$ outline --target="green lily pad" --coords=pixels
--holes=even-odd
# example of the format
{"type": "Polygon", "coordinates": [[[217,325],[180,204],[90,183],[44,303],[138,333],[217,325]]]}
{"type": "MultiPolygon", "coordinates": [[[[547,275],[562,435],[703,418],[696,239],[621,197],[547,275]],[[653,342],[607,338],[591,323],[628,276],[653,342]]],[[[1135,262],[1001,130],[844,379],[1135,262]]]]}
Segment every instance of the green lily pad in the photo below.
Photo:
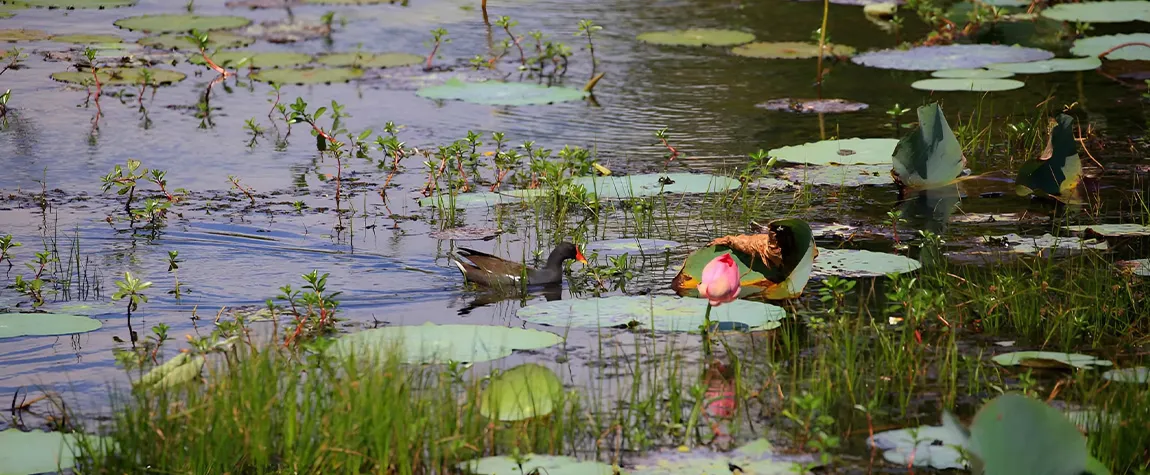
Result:
{"type": "Polygon", "coordinates": [[[990,92],[1008,91],[1021,88],[1025,86],[1023,82],[1011,79],[953,79],[934,78],[916,81],[910,86],[917,90],[940,91],[990,92]]]}
{"type": "Polygon", "coordinates": [[[1018,194],[1023,195],[1034,193],[1059,196],[1074,193],[1079,183],[1082,171],[1081,161],[1077,151],[1078,144],[1074,132],[1074,118],[1066,114],[1060,114],[1052,123],[1046,147],[1041,156],[1024,163],[1020,170],[1016,181],[1018,194]]]}
{"type": "Polygon", "coordinates": [[[1135,275],[1145,277],[1150,277],[1150,259],[1138,259],[1134,260],[1116,261],[1116,265],[1131,272],[1135,275]]]}
{"type": "Polygon", "coordinates": [[[581,185],[588,191],[593,192],[600,198],[626,198],[655,196],[663,193],[682,194],[715,193],[732,190],[741,186],[741,182],[732,178],[712,175],[680,172],[682,173],[632,175],[590,176],[578,177],[573,180],[573,185],[581,185]]]}
{"type": "Polygon", "coordinates": [[[766,227],[767,232],[753,237],[770,242],[771,247],[777,247],[776,256],[758,256],[759,249],[739,249],[723,244],[708,246],[695,251],[689,255],[673,280],[671,287],[680,295],[687,295],[699,285],[705,268],[712,260],[729,252],[739,269],[742,290],[762,293],[766,298],[776,300],[793,298],[800,295],[808,282],[815,262],[821,255],[815,244],[813,234],[809,224],[801,219],[782,219],[769,222],[766,227]]]}
{"type": "Polygon", "coordinates": [[[936,78],[953,79],[1002,79],[1011,77],[1015,74],[1007,71],[975,68],[965,68],[961,69],[945,69],[932,72],[932,77],[936,78]]]}
{"type": "Polygon", "coordinates": [[[48,313],[1,313],[0,318],[0,338],[8,338],[26,336],[46,336],[76,334],[94,331],[102,327],[102,323],[98,320],[85,316],[48,313]]]}
{"type": "Polygon", "coordinates": [[[155,367],[139,379],[134,386],[138,388],[156,388],[167,389],[198,379],[206,359],[202,356],[192,356],[188,353],[181,352],[161,365],[155,367]]]}
{"type": "Polygon", "coordinates": [[[921,46],[906,50],[892,49],[869,52],[853,57],[851,62],[870,67],[903,70],[932,71],[952,69],[980,68],[992,63],[1037,61],[1053,58],[1053,53],[1044,50],[1014,46],[978,44],[953,44],[941,46],[921,46]]]}
{"type": "MultiPolygon", "coordinates": [[[[518,310],[517,316],[528,322],[559,327],[599,328],[622,327],[634,325],[659,331],[684,332],[697,332],[704,321],[704,314],[708,305],[705,300],[661,295],[649,296],[614,296],[590,299],[558,300],[529,305],[518,310]]],[[[786,315],[786,311],[780,307],[764,303],[745,300],[737,300],[712,309],[711,321],[719,324],[721,328],[749,331],[769,330],[781,326],[780,322],[786,315]]]]}
{"type": "MultiPolygon", "coordinates": [[[[817,58],[819,54],[819,48],[817,43],[796,42],[754,42],[734,47],[731,52],[736,55],[748,57],[771,59],[796,59],[817,58]]],[[[855,53],[855,49],[848,46],[826,43],[824,47],[824,56],[828,57],[835,56],[850,56],[855,53]]]]}
{"type": "Polygon", "coordinates": [[[1,0],[0,1],[0,19],[10,18],[16,14],[14,12],[28,8],[25,4],[18,3],[5,3],[1,0]]]}
{"type": "Polygon", "coordinates": [[[156,15],[145,15],[129,17],[118,20],[113,23],[117,27],[133,31],[138,31],[146,33],[162,33],[189,32],[193,30],[204,32],[215,30],[223,30],[239,28],[251,24],[251,20],[243,17],[235,16],[206,16],[191,14],[160,14],[156,15]]]}
{"type": "Polygon", "coordinates": [[[329,37],[333,32],[330,26],[317,21],[310,21],[297,18],[291,18],[279,21],[270,21],[252,25],[240,31],[243,35],[278,44],[292,43],[314,39],[329,37]]]}
{"type": "Polygon", "coordinates": [[[421,56],[404,53],[364,53],[351,52],[347,53],[331,53],[318,56],[315,62],[328,66],[343,66],[365,68],[384,68],[414,65],[422,62],[426,59],[421,56]]]}
{"type": "Polygon", "coordinates": [[[388,3],[396,3],[396,0],[300,0],[301,3],[319,5],[342,5],[346,6],[351,5],[368,5],[388,3]]]}
{"type": "Polygon", "coordinates": [[[1018,63],[1001,63],[986,65],[989,69],[997,71],[1021,74],[1040,74],[1056,72],[1082,71],[1093,70],[1101,67],[1102,61],[1094,56],[1078,58],[1058,58],[1041,61],[1018,63]]]}
{"type": "MultiPolygon", "coordinates": [[[[149,36],[139,39],[137,43],[144,46],[158,49],[188,51],[199,51],[195,43],[183,33],[170,33],[153,36],[149,36]]],[[[255,39],[226,32],[214,32],[209,35],[208,50],[246,47],[254,43],[255,39]]]]}
{"type": "Polygon", "coordinates": [[[409,363],[480,362],[495,360],[511,355],[513,351],[545,348],[561,343],[564,339],[552,333],[526,329],[484,325],[439,325],[428,323],[422,325],[392,326],[362,331],[341,337],[330,351],[344,357],[355,355],[359,358],[386,358],[395,350],[409,363]]]}
{"type": "MultiPolygon", "coordinates": [[[[100,68],[96,74],[101,84],[106,86],[115,85],[143,85],[145,69],[150,70],[151,78],[150,85],[157,86],[174,84],[185,79],[186,75],[176,71],[154,68],[100,68]]],[[[86,85],[94,84],[91,71],[67,71],[52,73],[50,77],[54,80],[73,84],[86,85]]]]}
{"type": "Polygon", "coordinates": [[[50,38],[51,41],[58,42],[76,44],[86,44],[86,45],[106,43],[122,43],[123,39],[115,35],[93,34],[71,34],[69,35],[55,35],[50,38]]]}
{"type": "Polygon", "coordinates": [[[900,140],[892,155],[893,163],[892,175],[901,186],[918,190],[937,188],[951,183],[962,174],[966,163],[961,146],[950,128],[938,103],[931,103],[917,108],[918,124],[917,128],[900,140]]]}
{"type": "Polygon", "coordinates": [[[1085,471],[1090,457],[1086,439],[1070,421],[1059,411],[1040,401],[1018,394],[1004,394],[991,401],[981,408],[975,416],[970,429],[969,447],[985,475],[1029,474],[1076,475],[1085,471]]]}
{"type": "Polygon", "coordinates": [[[1080,225],[1066,226],[1065,229],[1071,232],[1078,233],[1082,233],[1086,235],[1096,235],[1106,237],[1131,237],[1150,236],[1150,226],[1134,224],[1100,224],[1096,225],[1080,225]]]}
{"type": "MultiPolygon", "coordinates": [[[[209,55],[210,59],[219,66],[233,69],[239,67],[238,63],[244,59],[249,59],[241,68],[283,68],[301,66],[311,62],[312,58],[309,54],[290,52],[266,52],[244,51],[225,51],[209,55]]],[[[193,55],[189,57],[189,62],[200,65],[205,65],[206,63],[201,55],[193,55]]]]}
{"type": "Polygon", "coordinates": [[[8,0],[3,0],[3,3],[15,3],[23,6],[32,7],[54,9],[95,9],[116,8],[134,6],[138,0],[20,0],[16,1],[8,0]]]}
{"type": "Polygon", "coordinates": [[[848,187],[886,185],[895,183],[890,174],[891,169],[890,165],[826,165],[822,166],[788,167],[779,170],[787,180],[799,184],[804,184],[816,186],[839,186],[848,187]]]}
{"type": "Polygon", "coordinates": [[[559,378],[550,368],[534,363],[526,363],[506,371],[493,378],[480,397],[480,412],[484,417],[505,421],[518,421],[547,415],[553,412],[563,391],[562,384],[559,378]]]}
{"type": "Polygon", "coordinates": [[[520,190],[509,190],[497,192],[476,192],[451,194],[443,193],[419,199],[418,204],[425,207],[452,207],[456,209],[463,209],[487,207],[503,204],[525,201],[530,201],[547,195],[549,190],[539,189],[522,189],[520,190]]]}
{"type": "Polygon", "coordinates": [[[755,38],[753,34],[734,30],[699,28],[642,33],[638,35],[637,39],[644,42],[662,45],[687,46],[732,46],[752,42],[755,38]]]}
{"type": "Polygon", "coordinates": [[[1106,1],[1074,3],[1065,3],[1052,6],[1041,11],[1041,15],[1054,20],[1070,22],[1101,23],[1116,23],[1134,21],[1150,21],[1150,3],[1143,0],[1134,0],[1132,1],[1106,1]]]}
{"type": "Polygon", "coordinates": [[[1092,239],[1084,239],[1077,237],[1062,237],[1054,236],[1048,233],[1038,237],[1031,237],[1021,236],[1015,233],[1001,236],[984,236],[982,239],[984,243],[1004,247],[1011,252],[1017,253],[1045,255],[1046,251],[1055,250],[1071,251],[1094,250],[1106,250],[1110,247],[1106,242],[1092,239]]]}
{"type": "Polygon", "coordinates": [[[912,465],[916,467],[930,467],[941,470],[960,470],[966,468],[962,455],[958,448],[964,447],[966,439],[948,427],[936,426],[922,426],[913,429],[909,428],[886,431],[874,434],[868,441],[869,445],[883,452],[884,459],[901,467],[912,465]]]}
{"type": "Polygon", "coordinates": [[[1107,380],[1112,381],[1119,382],[1143,384],[1150,383],[1150,368],[1138,366],[1140,367],[1135,367],[1109,370],[1103,373],[1102,377],[1107,380]]]}
{"type": "Polygon", "coordinates": [[[800,465],[815,465],[813,456],[804,454],[789,456],[775,453],[770,443],[764,439],[758,439],[730,452],[719,452],[704,448],[696,448],[689,451],[682,451],[675,449],[659,451],[634,460],[630,468],[625,472],[629,475],[678,475],[682,474],[723,475],[735,473],[750,475],[786,475],[811,473],[801,469],[800,465]],[[738,467],[742,471],[733,471],[732,466],[738,467]]]}
{"type": "Polygon", "coordinates": [[[870,105],[863,103],[855,102],[842,99],[817,99],[784,98],[772,100],[757,104],[756,107],[774,111],[809,114],[814,113],[820,114],[829,113],[842,113],[855,112],[867,109],[870,105]]]}
{"type": "Polygon", "coordinates": [[[459,469],[479,475],[529,475],[533,474],[562,475],[612,475],[618,473],[612,466],[594,461],[581,461],[573,457],[548,455],[528,454],[521,468],[518,460],[508,456],[489,457],[463,462],[458,465],[459,469]]]}
{"type": "Polygon", "coordinates": [[[363,76],[363,70],[354,68],[305,68],[303,69],[266,69],[252,74],[252,79],[273,84],[294,84],[298,85],[309,84],[321,84],[344,83],[363,76]]]}
{"type": "Polygon", "coordinates": [[[518,106],[547,104],[567,101],[582,100],[590,94],[578,89],[556,86],[550,87],[538,84],[494,81],[476,82],[465,82],[457,78],[452,78],[442,85],[430,86],[419,89],[416,94],[423,98],[442,100],[459,100],[476,104],[518,106]]]}
{"type": "Polygon", "coordinates": [[[878,277],[893,273],[905,273],[917,270],[922,266],[919,262],[904,256],[864,250],[840,249],[820,249],[819,254],[814,263],[812,274],[816,275],[845,277],[852,278],[878,277]]]}
{"type": "Polygon", "coordinates": [[[1048,367],[1061,365],[1085,369],[1095,366],[1112,366],[1112,362],[1084,354],[1038,351],[1022,351],[995,355],[992,359],[995,363],[1005,366],[1015,366],[1048,367]]]}
{"type": "Polygon", "coordinates": [[[91,435],[36,431],[25,432],[18,429],[0,430],[0,473],[7,475],[20,475],[46,473],[57,473],[61,469],[67,471],[74,466],[74,447],[81,442],[87,443],[98,449],[105,447],[112,442],[108,438],[91,435]]]}
{"type": "Polygon", "coordinates": [[[15,42],[32,41],[41,41],[49,39],[52,36],[48,33],[40,30],[26,29],[0,29],[0,42],[7,42],[11,43],[15,42]]]}
{"type": "MultiPolygon", "coordinates": [[[[1132,34],[1118,34],[1083,38],[1075,40],[1069,53],[1078,56],[1097,56],[1116,46],[1128,43],[1150,43],[1150,33],[1136,33],[1132,34]]],[[[1112,60],[1150,61],[1150,47],[1135,45],[1125,47],[1115,50],[1107,55],[1105,59],[1112,60]]]]}
{"type": "Polygon", "coordinates": [[[891,163],[891,157],[899,141],[895,139],[871,139],[851,138],[838,140],[828,140],[800,145],[788,146],[770,150],[767,154],[781,161],[798,164],[821,165],[837,164],[848,165],[858,164],[867,165],[885,165],[891,163]]]}
{"type": "Polygon", "coordinates": [[[669,250],[682,246],[678,242],[666,240],[654,239],[625,238],[621,239],[595,241],[584,245],[583,253],[588,255],[594,252],[601,256],[616,256],[629,253],[632,257],[644,255],[660,255],[669,250]]]}

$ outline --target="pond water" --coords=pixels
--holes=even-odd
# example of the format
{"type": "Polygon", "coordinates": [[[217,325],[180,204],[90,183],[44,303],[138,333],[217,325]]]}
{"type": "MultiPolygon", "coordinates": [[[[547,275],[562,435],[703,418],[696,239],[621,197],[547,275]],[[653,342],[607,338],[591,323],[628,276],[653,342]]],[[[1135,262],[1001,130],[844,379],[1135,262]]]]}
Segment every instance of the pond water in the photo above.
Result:
{"type": "MultiPolygon", "coordinates": [[[[333,198],[335,163],[320,159],[304,124],[288,125],[267,115],[275,95],[267,84],[248,80],[246,71],[211,88],[207,116],[198,107],[215,73],[182,60],[169,68],[188,74],[186,81],[147,92],[141,104],[106,87],[97,113],[84,88],[64,85],[48,77],[73,65],[45,56],[70,47],[45,41],[17,43],[29,55],[22,67],[0,75],[0,88],[13,91],[0,135],[0,231],[25,244],[15,249],[14,268],[0,264],[0,309],[26,310],[30,301],[10,286],[41,245],[80,258],[69,295],[51,295],[45,309],[94,315],[105,324],[99,331],[70,337],[0,339],[0,395],[43,384],[65,393],[94,414],[107,406],[107,385],[128,382],[111,352],[130,338],[122,304],[109,299],[125,270],[154,283],[149,300],[133,313],[132,328],[142,335],[163,322],[180,344],[185,334],[210,332],[216,312],[258,308],[313,268],[329,274],[328,287],[342,293],[340,309],[348,330],[384,324],[469,323],[538,327],[516,319],[517,300],[495,302],[466,287],[447,256],[454,243],[428,236],[445,224],[498,227],[503,233],[489,241],[460,241],[456,244],[515,258],[549,250],[556,223],[520,209],[470,208],[448,217],[416,203],[428,175],[415,156],[391,182],[386,207],[378,190],[389,174],[370,160],[351,159],[343,172],[347,206],[355,209],[338,230],[333,198]],[[123,216],[123,197],[101,192],[101,177],[130,158],[167,172],[168,187],[189,190],[162,229],[151,233],[106,218],[123,216]],[[251,118],[267,130],[252,147],[244,123],[251,118]],[[231,186],[230,175],[256,194],[256,205],[231,186]],[[179,251],[179,273],[168,272],[167,252],[179,251]],[[169,293],[177,277],[185,288],[179,299],[169,293]]],[[[584,40],[574,35],[580,18],[603,26],[595,35],[596,72],[605,73],[591,100],[514,108],[424,99],[415,90],[454,77],[539,81],[517,71],[513,52],[492,72],[474,72],[467,60],[488,53],[488,35],[475,0],[411,0],[411,5],[389,4],[348,7],[300,6],[291,10],[296,18],[315,20],[329,9],[336,11],[336,30],[330,37],[288,44],[255,43],[250,50],[316,53],[362,50],[427,55],[433,27],[446,28],[452,41],[442,47],[433,73],[416,66],[372,70],[364,80],[341,84],[281,87],[285,104],[300,96],[313,107],[336,101],[346,106],[344,124],[353,134],[369,128],[380,134],[388,121],[403,125],[399,139],[416,148],[432,148],[480,132],[491,150],[490,132],[504,132],[510,145],[529,140],[555,151],[569,145],[593,149],[595,160],[618,174],[662,172],[667,152],[653,133],[666,127],[670,143],[681,152],[668,171],[725,174],[745,165],[748,153],[836,137],[900,137],[886,112],[896,103],[910,109],[901,122],[914,122],[914,106],[940,100],[955,130],[977,112],[983,124],[1027,121],[1051,93],[1055,104],[1076,104],[1098,134],[1094,156],[1108,166],[1094,210],[1114,220],[1136,210],[1126,193],[1141,187],[1147,118],[1140,94],[1095,71],[1026,75],[1023,89],[991,93],[928,93],[909,86],[931,73],[868,68],[845,60],[831,61],[821,95],[870,104],[867,110],[844,114],[796,114],[763,110],[754,104],[786,97],[815,97],[815,59],[771,60],[734,56],[725,48],[668,47],[637,42],[637,33],[683,27],[727,28],[750,32],[763,41],[809,41],[822,18],[822,3],[779,0],[753,1],[491,0],[489,11],[518,20],[517,33],[540,30],[576,50],[559,84],[579,88],[594,74],[584,40]]],[[[670,293],[669,284],[686,253],[727,232],[747,232],[741,223],[797,215],[813,223],[847,222],[879,226],[898,200],[898,189],[892,186],[818,190],[802,204],[788,191],[764,196],[741,217],[701,217],[707,198],[675,197],[666,217],[645,227],[619,212],[597,223],[566,223],[600,239],[637,236],[678,241],[685,245],[639,263],[627,293],[670,293]]],[[[0,28],[40,29],[55,34],[112,34],[130,43],[145,35],[116,28],[112,22],[128,15],[184,12],[178,3],[145,0],[130,8],[98,10],[25,9],[0,22],[0,28]]],[[[1013,194],[1012,171],[969,184],[961,213],[1050,213],[1051,207],[1013,194]]],[[[831,4],[828,28],[834,42],[864,51],[896,46],[896,37],[875,26],[857,6],[831,4]]],[[[571,380],[587,379],[599,334],[572,329],[567,350],[571,380]]],[[[285,19],[284,10],[228,8],[220,0],[194,2],[196,14],[242,15],[258,22],[285,19]]],[[[976,174],[1003,169],[1019,157],[971,155],[968,163],[976,174]]],[[[929,30],[911,12],[904,12],[903,38],[919,38],[929,30]]],[[[972,223],[953,223],[951,237],[972,236],[988,229],[972,223]]],[[[556,360],[558,349],[513,356],[509,361],[556,360]]],[[[1007,30],[1010,41],[1039,45],[1046,38],[1007,30]]],[[[1092,34],[1131,31],[1134,27],[1098,25],[1092,34]]],[[[863,246],[890,250],[891,243],[873,242],[863,246]]],[[[994,233],[1019,232],[1019,226],[1005,226],[994,233]]],[[[1048,227],[1021,228],[1040,236],[1048,227]]]]}

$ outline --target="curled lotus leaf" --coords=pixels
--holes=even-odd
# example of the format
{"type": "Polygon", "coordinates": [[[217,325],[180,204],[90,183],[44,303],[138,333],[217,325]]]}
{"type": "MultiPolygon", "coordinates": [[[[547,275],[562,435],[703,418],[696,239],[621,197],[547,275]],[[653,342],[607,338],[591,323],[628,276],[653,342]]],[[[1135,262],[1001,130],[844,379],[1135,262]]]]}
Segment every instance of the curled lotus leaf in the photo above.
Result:
{"type": "Polygon", "coordinates": [[[371,68],[382,68],[407,66],[421,63],[425,58],[421,56],[404,53],[381,53],[350,52],[346,53],[330,53],[321,55],[316,58],[316,62],[328,66],[371,68]]]}
{"type": "Polygon", "coordinates": [[[1150,226],[1135,224],[1101,224],[1097,225],[1080,225],[1066,226],[1065,230],[1075,233],[1080,233],[1086,236],[1119,237],[1137,237],[1150,236],[1150,226]]]}
{"type": "Polygon", "coordinates": [[[1056,368],[1071,367],[1083,369],[1098,366],[1113,366],[1112,362],[1089,355],[1073,353],[1038,351],[1021,351],[995,355],[991,360],[1002,366],[1020,366],[1046,368],[1056,368]]]}
{"type": "Polygon", "coordinates": [[[963,69],[980,68],[994,63],[1039,61],[1053,58],[1053,53],[1039,49],[1015,46],[974,44],[956,44],[941,46],[922,46],[906,50],[890,49],[864,53],[853,57],[852,62],[869,67],[902,70],[933,71],[948,69],[963,69]]]}
{"type": "Polygon", "coordinates": [[[757,293],[770,300],[792,299],[801,295],[811,275],[814,263],[819,254],[809,223],[799,219],[788,218],[770,221],[766,226],[758,225],[760,233],[748,235],[729,235],[712,240],[708,245],[693,252],[685,260],[670,286],[680,295],[695,295],[707,265],[715,258],[729,253],[739,268],[740,285],[744,294],[757,293]]]}
{"type": "Polygon", "coordinates": [[[0,29],[0,42],[7,42],[11,43],[29,41],[42,41],[51,38],[50,34],[44,31],[31,29],[0,29]]]}
{"type": "MultiPolygon", "coordinates": [[[[170,85],[184,80],[186,75],[177,71],[152,68],[100,68],[96,75],[102,85],[115,85],[126,86],[143,84],[146,70],[150,75],[150,85],[155,86],[170,85]]],[[[93,76],[91,71],[69,71],[52,73],[51,78],[58,81],[82,85],[89,85],[93,83],[93,76]]]]}
{"type": "Polygon", "coordinates": [[[652,32],[642,33],[637,36],[637,40],[653,44],[681,46],[732,46],[752,42],[755,38],[753,34],[734,30],[699,28],[686,29],[652,32]]]}
{"type": "Polygon", "coordinates": [[[841,249],[820,249],[819,255],[815,260],[812,275],[847,277],[851,278],[878,277],[894,273],[905,273],[917,270],[922,266],[918,261],[899,255],[863,250],[841,249]]]}
{"type": "Polygon", "coordinates": [[[967,468],[959,448],[964,447],[965,439],[958,433],[945,426],[922,426],[915,428],[906,428],[875,433],[868,441],[868,445],[883,451],[884,459],[899,466],[931,467],[941,470],[959,470],[967,468]]]}
{"type": "MultiPolygon", "coordinates": [[[[708,304],[705,300],[662,295],[643,296],[614,296],[592,299],[557,300],[529,305],[518,310],[517,316],[527,322],[563,328],[617,328],[637,326],[658,331],[681,332],[697,332],[704,322],[704,313],[708,304]]],[[[745,300],[737,300],[712,309],[711,321],[728,330],[760,331],[779,327],[787,312],[783,308],[765,303],[745,300]]]]}
{"type": "Polygon", "coordinates": [[[789,163],[816,165],[838,164],[849,165],[857,164],[870,165],[890,164],[892,155],[899,141],[895,139],[870,139],[850,138],[852,139],[828,140],[800,145],[783,147],[770,150],[767,155],[789,163]]]}
{"type": "MultiPolygon", "coordinates": [[[[195,42],[182,33],[168,33],[159,35],[145,37],[138,40],[138,44],[156,49],[186,51],[198,51],[195,42]]],[[[207,45],[209,50],[245,47],[251,45],[255,40],[251,38],[226,32],[215,32],[210,34],[207,45]]]]}
{"type": "Polygon", "coordinates": [[[634,257],[645,255],[661,255],[670,250],[682,245],[674,241],[655,239],[623,238],[619,239],[596,241],[584,245],[583,253],[589,255],[594,252],[601,256],[616,256],[624,254],[628,254],[634,257]]]}
{"type": "MultiPolygon", "coordinates": [[[[312,59],[310,55],[294,52],[266,52],[244,51],[224,51],[209,55],[210,59],[218,65],[227,68],[252,68],[256,69],[267,68],[280,68],[301,66],[310,63],[312,59]],[[239,63],[246,58],[247,60],[241,67],[239,63]]],[[[188,58],[190,63],[202,65],[207,64],[201,55],[193,55],[188,58]]]]}
{"type": "Polygon", "coordinates": [[[760,475],[775,475],[810,474],[800,467],[819,466],[810,454],[786,455],[775,452],[769,441],[762,439],[758,439],[730,452],[722,452],[704,448],[696,448],[686,451],[675,449],[654,452],[634,460],[626,474],[631,475],[726,474],[736,473],[760,475]],[[739,470],[731,468],[736,466],[739,470]]]}
{"type": "Polygon", "coordinates": [[[54,9],[98,9],[128,7],[133,6],[137,3],[137,0],[19,0],[15,2],[8,0],[4,0],[4,3],[17,3],[25,6],[32,7],[54,9]]]}
{"type": "Polygon", "coordinates": [[[1025,195],[1033,193],[1037,195],[1073,196],[1077,189],[1082,175],[1082,165],[1077,150],[1078,145],[1074,128],[1074,118],[1066,114],[1061,114],[1048,122],[1047,144],[1040,156],[1025,162],[1019,171],[1016,181],[1016,190],[1018,194],[1025,195]]]}
{"type": "Polygon", "coordinates": [[[582,461],[573,457],[563,456],[532,454],[527,454],[521,465],[520,460],[507,456],[494,456],[462,462],[457,466],[461,470],[479,475],[529,475],[533,474],[562,475],[613,475],[621,473],[610,465],[595,461],[582,461]]]}
{"type": "Polygon", "coordinates": [[[932,72],[932,77],[950,79],[1003,79],[1011,77],[1014,73],[1002,70],[997,70],[977,68],[969,68],[965,69],[945,69],[932,72]]]}
{"type": "Polygon", "coordinates": [[[786,179],[797,184],[804,184],[816,186],[840,186],[849,187],[887,185],[895,183],[890,173],[891,169],[890,165],[825,165],[823,166],[807,166],[787,167],[779,170],[786,179]]]}
{"type": "Polygon", "coordinates": [[[916,81],[910,86],[917,90],[963,92],[997,92],[1013,90],[1024,87],[1025,83],[1012,79],[963,79],[941,78],[934,78],[916,81]]]}
{"type": "Polygon", "coordinates": [[[298,85],[309,84],[322,84],[343,83],[360,78],[363,74],[362,70],[354,68],[305,68],[301,69],[265,69],[251,75],[252,79],[273,84],[294,84],[298,85]]]}
{"type": "MultiPolygon", "coordinates": [[[[758,58],[771,59],[797,59],[816,58],[820,55],[818,43],[805,42],[753,42],[734,47],[731,51],[735,55],[758,58]]],[[[826,43],[822,53],[825,57],[840,56],[838,57],[850,56],[855,53],[855,49],[849,46],[826,43]]]]}
{"type": "Polygon", "coordinates": [[[1107,380],[1118,382],[1142,384],[1150,383],[1150,368],[1141,366],[1109,370],[1103,373],[1102,377],[1107,380]]]}
{"type": "Polygon", "coordinates": [[[94,34],[71,34],[67,35],[56,35],[51,37],[50,40],[56,42],[91,45],[92,44],[99,44],[122,43],[123,39],[117,35],[94,34]]]}
{"type": "Polygon", "coordinates": [[[113,442],[105,437],[75,433],[47,432],[36,430],[26,432],[15,428],[0,431],[0,466],[5,474],[20,474],[59,473],[60,469],[66,472],[74,466],[74,448],[82,442],[97,450],[108,450],[113,442]]]}
{"type": "Polygon", "coordinates": [[[1040,61],[1017,63],[999,63],[987,65],[990,70],[1021,74],[1040,74],[1058,72],[1080,71],[1093,70],[1102,66],[1102,60],[1094,56],[1078,58],[1058,58],[1040,61]]]}
{"type": "Polygon", "coordinates": [[[546,348],[560,343],[564,340],[556,334],[535,330],[499,326],[454,324],[442,325],[428,323],[421,325],[391,326],[352,333],[339,338],[329,351],[338,356],[362,359],[383,359],[397,353],[408,363],[485,362],[509,356],[516,350],[530,350],[546,348]]]}
{"type": "Polygon", "coordinates": [[[784,98],[772,100],[757,104],[756,107],[774,111],[801,113],[841,113],[861,111],[869,108],[868,104],[850,101],[843,99],[805,99],[784,98]]]}
{"type": "Polygon", "coordinates": [[[453,77],[443,84],[421,88],[416,92],[420,97],[439,100],[458,100],[477,104],[515,106],[548,104],[569,101],[581,100],[590,95],[588,92],[574,88],[527,83],[494,81],[466,82],[453,77]]]}
{"type": "Polygon", "coordinates": [[[77,334],[94,331],[102,327],[102,323],[98,320],[86,316],[65,314],[47,313],[0,313],[0,339],[25,336],[47,336],[77,334]]]}
{"type": "Polygon", "coordinates": [[[1150,2],[1143,0],[1121,0],[1117,1],[1070,3],[1058,4],[1042,10],[1041,15],[1054,20],[1069,22],[1100,23],[1117,23],[1135,21],[1145,21],[1150,22],[1150,2]]]}
{"type": "Polygon", "coordinates": [[[915,129],[901,139],[892,154],[892,176],[903,187],[916,190],[930,190],[952,183],[962,174],[966,163],[961,146],[948,124],[938,103],[931,103],[917,108],[918,124],[915,129]]]}
{"type": "Polygon", "coordinates": [[[534,363],[526,363],[505,371],[493,378],[480,396],[480,413],[485,417],[502,421],[518,421],[549,415],[559,403],[563,393],[562,383],[557,375],[550,368],[534,363]]]}
{"type": "Polygon", "coordinates": [[[1144,43],[1127,46],[1114,50],[1107,54],[1106,59],[1111,60],[1144,61],[1150,61],[1150,47],[1143,45],[1150,42],[1150,33],[1134,33],[1132,34],[1119,34],[1082,38],[1074,41],[1069,53],[1079,56],[1098,56],[1120,45],[1131,43],[1144,43]]]}
{"type": "Polygon", "coordinates": [[[113,23],[117,27],[133,31],[138,31],[146,33],[165,33],[188,32],[195,30],[203,32],[215,30],[223,30],[239,28],[250,24],[251,20],[243,17],[235,16],[207,16],[191,14],[160,14],[156,15],[145,15],[129,17],[118,20],[113,23]]]}

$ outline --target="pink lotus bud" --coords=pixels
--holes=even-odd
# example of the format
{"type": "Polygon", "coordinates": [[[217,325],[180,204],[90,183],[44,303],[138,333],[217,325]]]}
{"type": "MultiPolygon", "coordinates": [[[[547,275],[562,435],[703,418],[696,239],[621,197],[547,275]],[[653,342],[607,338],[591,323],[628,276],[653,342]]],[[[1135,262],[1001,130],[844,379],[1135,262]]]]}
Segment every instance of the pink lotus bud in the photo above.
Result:
{"type": "Polygon", "coordinates": [[[736,300],[740,292],[740,276],[738,268],[730,254],[726,253],[715,258],[704,268],[698,289],[700,296],[709,300],[711,306],[716,306],[736,300]]]}

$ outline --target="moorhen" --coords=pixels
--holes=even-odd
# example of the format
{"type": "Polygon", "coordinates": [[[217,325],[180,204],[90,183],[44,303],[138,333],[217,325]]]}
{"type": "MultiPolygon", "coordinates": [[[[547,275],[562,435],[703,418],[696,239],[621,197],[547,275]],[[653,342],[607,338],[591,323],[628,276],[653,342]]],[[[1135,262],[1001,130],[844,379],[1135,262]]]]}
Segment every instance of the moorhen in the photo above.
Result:
{"type": "Polygon", "coordinates": [[[558,284],[562,281],[564,261],[573,259],[584,264],[588,263],[577,246],[569,242],[562,242],[550,254],[544,267],[540,269],[525,268],[523,264],[506,260],[493,255],[462,247],[452,253],[452,261],[460,270],[466,280],[486,287],[508,287],[519,283],[525,271],[528,286],[558,284]]]}

